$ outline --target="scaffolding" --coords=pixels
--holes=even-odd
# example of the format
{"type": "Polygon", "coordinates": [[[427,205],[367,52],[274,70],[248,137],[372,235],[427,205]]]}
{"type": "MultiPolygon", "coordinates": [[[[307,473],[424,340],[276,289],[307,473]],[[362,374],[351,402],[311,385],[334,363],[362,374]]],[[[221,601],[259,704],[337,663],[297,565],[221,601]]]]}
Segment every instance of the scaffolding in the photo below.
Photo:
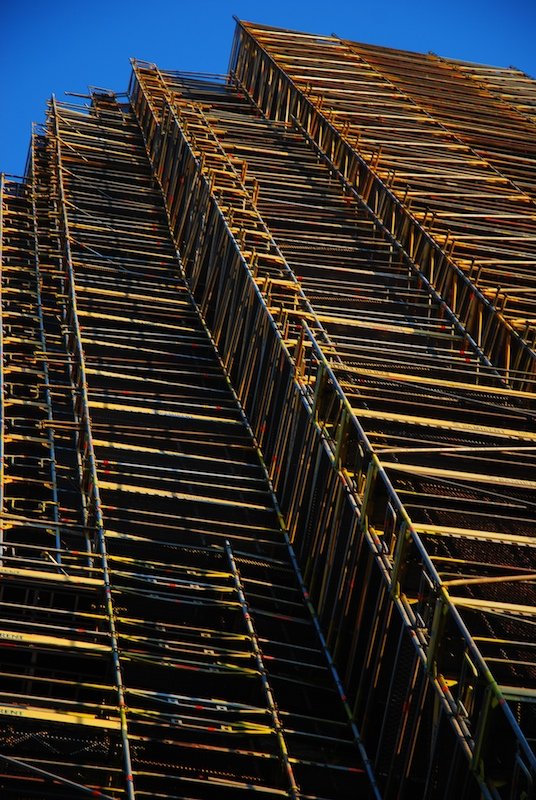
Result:
{"type": "Polygon", "coordinates": [[[299,798],[378,797],[372,772],[319,627],[251,431],[181,273],[181,265],[169,235],[168,222],[133,113],[111,94],[95,93],[84,106],[51,102],[47,127],[34,133],[28,183],[3,182],[3,394],[17,399],[4,403],[6,462],[1,598],[6,628],[0,635],[10,657],[3,661],[3,715],[11,717],[1,737],[2,789],[6,797],[227,797],[254,796],[299,798]]]}
{"type": "MultiPolygon", "coordinates": [[[[531,186],[518,186],[520,162],[503,174],[503,162],[482,149],[489,126],[489,114],[511,114],[503,102],[477,102],[473,81],[459,78],[467,73],[452,68],[446,84],[456,89],[457,103],[444,113],[445,95],[438,86],[436,58],[348,43],[335,37],[304,36],[240,23],[229,70],[267,115],[288,122],[294,116],[327,154],[419,266],[491,360],[522,380],[526,370],[532,375],[535,332],[531,317],[532,305],[535,227],[531,186]]],[[[520,140],[505,125],[500,152],[511,158],[520,140]]],[[[530,125],[519,115],[510,125],[524,126],[530,142],[530,125]]],[[[515,84],[520,79],[515,70],[512,79],[515,84]]],[[[524,90],[530,99],[530,87],[524,90]]]]}
{"type": "MultiPolygon", "coordinates": [[[[313,601],[351,703],[353,713],[385,796],[466,797],[520,797],[533,790],[534,678],[532,647],[533,566],[531,520],[536,484],[529,476],[534,445],[532,350],[445,249],[420,225],[417,237],[411,204],[401,202],[342,136],[280,70],[266,68],[265,51],[240,25],[230,79],[226,84],[135,62],[131,97],[168,205],[171,226],[189,281],[261,447],[313,601]]],[[[306,60],[320,64],[293,34],[277,32],[306,60]]]]}
{"type": "Polygon", "coordinates": [[[50,102],[47,123],[34,129],[25,180],[1,178],[1,424],[0,609],[1,694],[0,787],[7,798],[224,798],[490,800],[530,800],[536,789],[536,672],[534,665],[536,446],[532,267],[534,263],[533,81],[516,72],[238,22],[228,77],[170,71],[136,60],[127,96],[95,88],[79,103],[50,102]],[[456,107],[444,102],[442,84],[456,88],[456,107]],[[495,114],[501,116],[500,132],[488,130],[495,114]]]}

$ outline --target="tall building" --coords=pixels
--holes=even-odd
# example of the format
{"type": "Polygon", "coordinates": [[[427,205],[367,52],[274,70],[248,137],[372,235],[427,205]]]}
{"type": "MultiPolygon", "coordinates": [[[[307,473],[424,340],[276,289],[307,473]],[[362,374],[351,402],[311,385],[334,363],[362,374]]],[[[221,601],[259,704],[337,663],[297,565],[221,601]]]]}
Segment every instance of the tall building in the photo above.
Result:
{"type": "Polygon", "coordinates": [[[1,180],[1,395],[2,491],[0,561],[0,786],[5,798],[212,798],[528,800],[536,794],[535,536],[535,452],[536,82],[513,68],[501,69],[238,22],[228,76],[177,73],[135,60],[128,95],[96,90],[78,104],[50,102],[46,126],[34,130],[25,178],[1,180]]]}

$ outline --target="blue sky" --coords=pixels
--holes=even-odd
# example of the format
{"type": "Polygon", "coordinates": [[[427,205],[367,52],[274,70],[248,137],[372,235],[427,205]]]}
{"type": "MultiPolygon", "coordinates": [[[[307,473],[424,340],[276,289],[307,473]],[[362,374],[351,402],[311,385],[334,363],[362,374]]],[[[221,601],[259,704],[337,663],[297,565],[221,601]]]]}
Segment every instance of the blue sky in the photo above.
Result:
{"type": "Polygon", "coordinates": [[[335,34],[358,41],[425,52],[432,51],[441,55],[503,66],[515,65],[536,78],[536,0],[405,0],[336,0],[332,3],[314,0],[272,0],[271,4],[245,0],[143,0],[89,0],[0,0],[0,84],[2,117],[0,121],[0,169],[11,174],[23,173],[32,121],[44,122],[46,100],[54,93],[61,99],[64,91],[85,92],[88,84],[125,92],[130,74],[130,56],[157,62],[163,68],[218,72],[226,72],[234,28],[233,14],[247,20],[316,33],[335,34]]]}

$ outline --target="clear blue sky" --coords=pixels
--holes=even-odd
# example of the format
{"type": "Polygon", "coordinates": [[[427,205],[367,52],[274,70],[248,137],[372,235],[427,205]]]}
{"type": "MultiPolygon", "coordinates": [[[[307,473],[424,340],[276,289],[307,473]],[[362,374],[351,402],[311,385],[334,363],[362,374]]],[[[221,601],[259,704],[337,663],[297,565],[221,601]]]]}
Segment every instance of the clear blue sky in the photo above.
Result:
{"type": "Polygon", "coordinates": [[[119,0],[0,0],[0,169],[13,175],[23,173],[32,121],[44,122],[46,100],[54,93],[60,99],[65,91],[85,92],[88,84],[125,92],[128,84],[131,56],[156,62],[163,68],[218,72],[226,72],[234,28],[233,14],[247,20],[316,33],[336,34],[358,41],[425,52],[432,50],[440,55],[505,66],[514,65],[536,77],[536,0],[348,0],[273,0],[268,4],[245,0],[119,0]]]}

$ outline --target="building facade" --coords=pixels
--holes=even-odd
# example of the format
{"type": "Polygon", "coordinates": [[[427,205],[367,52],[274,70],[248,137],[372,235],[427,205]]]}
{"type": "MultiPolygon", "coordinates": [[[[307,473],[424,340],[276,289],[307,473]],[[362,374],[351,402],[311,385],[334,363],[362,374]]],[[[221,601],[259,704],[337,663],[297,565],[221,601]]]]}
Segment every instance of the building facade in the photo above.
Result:
{"type": "Polygon", "coordinates": [[[34,128],[25,180],[2,179],[2,352],[0,608],[1,695],[0,784],[6,797],[215,798],[267,797],[527,800],[534,796],[536,727],[534,639],[536,478],[534,265],[536,258],[536,83],[513,68],[501,69],[238,22],[228,76],[191,75],[135,60],[128,95],[94,91],[83,104],[50,102],[46,126],[34,128]]]}

